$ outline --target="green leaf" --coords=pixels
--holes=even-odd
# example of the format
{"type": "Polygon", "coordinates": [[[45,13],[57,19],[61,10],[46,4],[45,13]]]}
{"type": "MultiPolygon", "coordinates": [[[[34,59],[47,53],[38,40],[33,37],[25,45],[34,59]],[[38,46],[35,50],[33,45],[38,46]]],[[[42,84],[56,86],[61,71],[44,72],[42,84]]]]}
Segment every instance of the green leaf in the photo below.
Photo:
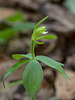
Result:
{"type": "Polygon", "coordinates": [[[41,42],[35,41],[36,44],[44,44],[44,42],[41,42]]]}
{"type": "Polygon", "coordinates": [[[17,60],[22,58],[26,56],[22,54],[13,54],[12,57],[17,60]]]}
{"type": "Polygon", "coordinates": [[[17,24],[16,23],[13,27],[12,25],[12,28],[9,28],[2,31],[0,31],[0,38],[4,40],[5,41],[6,41],[19,32],[23,31],[24,30],[33,29],[35,27],[35,23],[29,22],[22,22],[17,24]]]}
{"type": "Polygon", "coordinates": [[[48,16],[47,16],[44,18],[36,24],[36,25],[33,32],[34,33],[36,29],[37,29],[40,24],[48,18],[48,16]]]}
{"type": "Polygon", "coordinates": [[[21,12],[19,12],[15,14],[6,19],[7,22],[13,22],[20,21],[24,20],[24,18],[21,12]]]}
{"type": "MultiPolygon", "coordinates": [[[[23,84],[23,81],[21,80],[18,81],[9,83],[10,84],[6,85],[6,88],[7,88],[17,85],[23,84]]],[[[1,88],[3,89],[0,89],[0,93],[2,93],[5,89],[5,88],[1,88]]]]}
{"type": "Polygon", "coordinates": [[[64,3],[65,6],[74,14],[75,14],[75,0],[66,0],[64,3]]]}
{"type": "Polygon", "coordinates": [[[15,33],[15,31],[11,28],[7,28],[9,29],[6,29],[2,31],[0,31],[0,38],[5,39],[3,40],[7,40],[12,37],[15,33]]]}
{"type": "Polygon", "coordinates": [[[27,54],[24,56],[28,58],[31,59],[32,59],[32,57],[31,53],[27,54]]]}
{"type": "Polygon", "coordinates": [[[17,85],[23,84],[23,81],[21,80],[13,82],[12,82],[7,85],[7,88],[10,87],[17,85]]]}
{"type": "Polygon", "coordinates": [[[14,30],[17,32],[19,32],[23,30],[33,29],[35,27],[35,23],[31,22],[27,22],[29,21],[25,22],[21,22],[17,24],[16,23],[13,27],[13,31],[14,30]]]}
{"type": "Polygon", "coordinates": [[[24,86],[29,95],[31,99],[32,100],[32,99],[40,87],[43,79],[43,73],[42,68],[38,61],[34,60],[31,60],[27,66],[26,67],[23,73],[22,79],[23,81],[24,86]]]}
{"type": "Polygon", "coordinates": [[[31,53],[25,55],[23,54],[13,54],[12,57],[17,60],[22,58],[25,57],[31,59],[32,59],[31,53]]]}
{"type": "Polygon", "coordinates": [[[27,59],[25,60],[23,60],[17,63],[8,69],[3,78],[3,85],[5,88],[4,80],[12,73],[20,67],[31,60],[27,59]]]}
{"type": "Polygon", "coordinates": [[[0,38],[0,45],[3,44],[7,43],[6,42],[4,39],[0,38]]]}
{"type": "Polygon", "coordinates": [[[44,39],[56,39],[58,37],[51,35],[45,35],[40,37],[39,37],[35,40],[44,39]]]}
{"type": "Polygon", "coordinates": [[[63,66],[65,66],[63,64],[53,60],[53,59],[50,58],[45,56],[37,56],[34,58],[44,63],[50,67],[54,68],[59,71],[62,75],[68,79],[69,79],[69,78],[64,71],[62,67],[63,66]]]}

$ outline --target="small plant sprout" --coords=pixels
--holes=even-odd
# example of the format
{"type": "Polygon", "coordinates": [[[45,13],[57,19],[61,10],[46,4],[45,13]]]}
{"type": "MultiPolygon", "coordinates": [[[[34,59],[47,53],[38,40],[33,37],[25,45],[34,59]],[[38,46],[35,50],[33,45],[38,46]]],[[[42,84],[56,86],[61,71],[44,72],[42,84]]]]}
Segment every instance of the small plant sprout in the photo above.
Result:
{"type": "Polygon", "coordinates": [[[40,87],[43,79],[43,71],[41,66],[38,61],[40,61],[49,66],[50,67],[51,67],[59,71],[62,75],[68,79],[69,79],[69,78],[64,71],[62,67],[63,66],[65,65],[61,63],[53,60],[53,59],[50,58],[42,55],[43,56],[35,56],[34,49],[35,43],[39,44],[43,44],[45,42],[40,42],[37,40],[44,39],[56,39],[56,36],[48,35],[47,36],[48,31],[47,33],[46,28],[45,26],[39,27],[39,26],[42,22],[48,18],[48,16],[44,18],[41,20],[41,21],[37,23],[33,31],[33,33],[31,39],[31,48],[30,46],[31,50],[31,53],[25,55],[23,54],[16,54],[12,55],[13,58],[17,60],[22,58],[24,57],[28,58],[17,63],[7,70],[6,74],[4,75],[3,82],[3,86],[5,87],[4,81],[7,77],[9,75],[19,68],[20,67],[26,63],[29,62],[26,67],[23,73],[22,78],[23,83],[24,87],[28,93],[28,94],[30,98],[30,100],[34,100],[34,97],[36,93],[40,87]]]}

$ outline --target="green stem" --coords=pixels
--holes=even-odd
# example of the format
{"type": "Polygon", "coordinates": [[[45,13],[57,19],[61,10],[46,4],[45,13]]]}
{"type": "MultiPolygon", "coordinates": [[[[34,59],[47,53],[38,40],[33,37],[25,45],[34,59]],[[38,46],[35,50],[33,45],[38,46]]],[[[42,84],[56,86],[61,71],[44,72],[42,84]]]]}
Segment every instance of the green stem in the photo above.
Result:
{"type": "Polygon", "coordinates": [[[31,49],[32,59],[36,58],[35,57],[34,50],[34,41],[35,40],[31,39],[31,49]]]}

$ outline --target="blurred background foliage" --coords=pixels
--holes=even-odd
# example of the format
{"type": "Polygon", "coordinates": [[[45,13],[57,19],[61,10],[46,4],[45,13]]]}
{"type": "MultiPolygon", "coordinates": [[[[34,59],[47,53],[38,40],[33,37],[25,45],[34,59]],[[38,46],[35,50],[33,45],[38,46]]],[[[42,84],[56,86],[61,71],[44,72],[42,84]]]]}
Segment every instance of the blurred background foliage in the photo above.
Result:
{"type": "Polygon", "coordinates": [[[75,14],[75,0],[66,0],[64,3],[65,6],[74,14],[75,14]]]}
{"type": "Polygon", "coordinates": [[[20,12],[16,13],[16,14],[11,16],[6,19],[5,18],[4,24],[0,22],[0,44],[2,44],[6,43],[9,39],[13,37],[14,35],[19,34],[19,32],[23,31],[24,30],[31,30],[35,27],[35,23],[27,21],[28,20],[24,19],[22,12],[20,12]]]}

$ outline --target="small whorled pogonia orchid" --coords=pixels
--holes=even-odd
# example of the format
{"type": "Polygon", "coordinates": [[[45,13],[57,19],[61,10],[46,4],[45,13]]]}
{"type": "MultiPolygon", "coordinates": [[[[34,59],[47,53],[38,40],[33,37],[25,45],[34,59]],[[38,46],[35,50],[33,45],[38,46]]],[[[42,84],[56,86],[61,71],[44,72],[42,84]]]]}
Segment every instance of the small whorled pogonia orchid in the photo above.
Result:
{"type": "Polygon", "coordinates": [[[26,63],[29,62],[26,67],[23,73],[22,78],[23,84],[26,90],[27,91],[30,98],[30,100],[34,100],[34,97],[36,93],[40,87],[43,79],[43,73],[42,68],[39,62],[37,61],[40,61],[49,66],[50,67],[51,67],[59,71],[62,75],[68,79],[69,79],[69,78],[64,71],[62,67],[63,66],[65,65],[52,59],[48,57],[41,55],[43,56],[36,56],[35,58],[34,47],[35,43],[40,44],[44,44],[42,43],[37,41],[37,40],[44,39],[56,39],[56,36],[50,35],[46,35],[46,33],[49,33],[46,31],[46,27],[45,26],[39,27],[39,26],[42,22],[48,18],[48,16],[44,18],[41,20],[41,21],[37,23],[34,29],[31,39],[31,48],[30,46],[31,50],[31,53],[25,55],[23,54],[16,54],[12,55],[13,58],[17,60],[18,59],[22,59],[20,58],[26,57],[27,59],[21,61],[14,65],[10,68],[9,68],[4,76],[3,81],[4,88],[5,86],[4,81],[7,77],[9,75],[19,68],[20,67],[26,63]],[[40,35],[44,34],[43,36],[40,35]]]}
{"type": "Polygon", "coordinates": [[[33,40],[37,40],[37,38],[43,34],[47,34],[49,32],[46,32],[46,27],[44,26],[40,27],[39,26],[33,34],[32,37],[33,40]]]}

